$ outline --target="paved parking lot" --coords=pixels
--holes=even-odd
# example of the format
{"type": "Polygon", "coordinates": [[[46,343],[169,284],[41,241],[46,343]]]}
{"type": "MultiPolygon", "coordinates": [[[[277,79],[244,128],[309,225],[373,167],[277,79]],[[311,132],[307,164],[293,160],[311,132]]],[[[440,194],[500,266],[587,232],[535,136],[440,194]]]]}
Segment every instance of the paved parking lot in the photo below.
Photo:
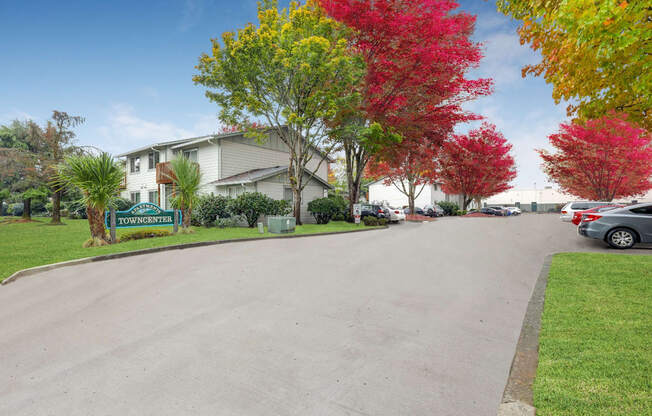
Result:
{"type": "MultiPolygon", "coordinates": [[[[0,289],[0,414],[29,415],[495,415],[506,380],[527,302],[545,256],[558,251],[615,251],[575,235],[575,227],[551,215],[526,215],[513,218],[487,218],[445,219],[429,224],[404,224],[387,230],[344,235],[250,242],[161,253],[59,269],[24,278],[0,289]]],[[[652,254],[649,247],[627,252],[652,254]]]]}

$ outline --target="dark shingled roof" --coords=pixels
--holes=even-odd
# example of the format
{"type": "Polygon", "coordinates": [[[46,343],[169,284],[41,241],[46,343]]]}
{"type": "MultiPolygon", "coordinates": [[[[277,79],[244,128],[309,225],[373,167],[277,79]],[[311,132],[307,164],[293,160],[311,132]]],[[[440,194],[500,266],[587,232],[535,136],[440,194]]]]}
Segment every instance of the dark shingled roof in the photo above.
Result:
{"type": "MultiPolygon", "coordinates": [[[[210,183],[218,186],[222,186],[243,184],[254,183],[275,176],[288,171],[288,166],[274,166],[274,167],[255,169],[251,170],[212,182],[210,183]]],[[[328,188],[332,188],[331,185],[315,174],[313,178],[328,188]]],[[[306,175],[310,175],[310,172],[306,171],[306,175]]]]}

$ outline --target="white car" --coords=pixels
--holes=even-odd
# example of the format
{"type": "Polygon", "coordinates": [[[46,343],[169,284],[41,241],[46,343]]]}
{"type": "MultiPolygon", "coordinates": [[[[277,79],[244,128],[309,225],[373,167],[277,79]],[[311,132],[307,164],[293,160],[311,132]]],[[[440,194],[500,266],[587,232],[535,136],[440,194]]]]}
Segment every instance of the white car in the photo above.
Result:
{"type": "Polygon", "coordinates": [[[510,215],[521,215],[522,213],[521,209],[517,207],[506,207],[505,209],[509,211],[510,213],[510,215]]]}
{"type": "Polygon", "coordinates": [[[609,202],[583,201],[575,201],[567,203],[562,209],[560,219],[565,222],[571,222],[576,211],[582,211],[606,205],[613,204],[609,202]]]}
{"type": "Polygon", "coordinates": [[[403,209],[395,207],[387,206],[383,206],[383,209],[386,214],[386,219],[387,217],[390,222],[395,222],[397,223],[401,221],[405,221],[406,217],[403,211],[403,209]]]}

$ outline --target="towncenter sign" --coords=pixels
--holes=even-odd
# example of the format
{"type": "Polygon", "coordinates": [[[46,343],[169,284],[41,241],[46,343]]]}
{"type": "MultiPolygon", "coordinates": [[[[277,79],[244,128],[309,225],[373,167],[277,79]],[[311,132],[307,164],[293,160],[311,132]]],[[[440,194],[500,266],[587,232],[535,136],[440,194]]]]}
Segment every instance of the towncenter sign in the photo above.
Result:
{"type": "MultiPolygon", "coordinates": [[[[115,228],[151,227],[159,226],[174,226],[175,222],[175,210],[164,210],[152,203],[140,203],[125,211],[116,211],[114,224],[115,228]]],[[[112,214],[108,210],[105,214],[105,224],[107,229],[112,229],[112,214]]],[[[181,213],[177,213],[177,226],[182,223],[181,213]]]]}

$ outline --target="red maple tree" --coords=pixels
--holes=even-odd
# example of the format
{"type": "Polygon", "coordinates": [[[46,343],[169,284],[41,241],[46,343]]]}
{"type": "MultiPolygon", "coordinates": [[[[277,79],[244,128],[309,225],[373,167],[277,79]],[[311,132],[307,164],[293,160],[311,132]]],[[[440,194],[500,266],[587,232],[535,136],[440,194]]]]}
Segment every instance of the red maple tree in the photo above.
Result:
{"type": "Polygon", "coordinates": [[[408,197],[409,212],[414,213],[415,201],[423,191],[426,185],[434,182],[436,178],[435,159],[438,147],[428,140],[404,140],[399,144],[386,149],[383,153],[381,158],[374,158],[370,161],[366,173],[368,177],[380,179],[384,178],[384,185],[393,186],[399,191],[408,197]]]}
{"type": "Polygon", "coordinates": [[[514,159],[510,153],[512,147],[494,125],[485,122],[480,128],[471,130],[465,135],[454,135],[444,142],[438,157],[438,176],[442,183],[442,190],[447,193],[461,195],[463,200],[463,209],[466,210],[471,201],[489,197],[512,188],[510,182],[517,176],[514,159]]]}
{"type": "Polygon", "coordinates": [[[378,176],[387,177],[388,182],[406,184],[397,187],[408,196],[409,206],[413,208],[418,186],[433,181],[430,172],[434,171],[434,153],[445,137],[450,134],[457,123],[478,119],[479,117],[463,110],[462,103],[491,93],[492,81],[488,79],[468,80],[465,75],[469,69],[477,66],[482,56],[480,45],[469,39],[474,29],[475,17],[463,12],[452,13],[459,5],[453,0],[319,0],[322,6],[330,16],[353,29],[352,48],[364,58],[367,70],[364,81],[360,87],[361,99],[360,111],[367,120],[378,123],[403,137],[402,143],[381,149],[374,155],[364,154],[356,159],[374,164],[371,170],[378,176]],[[423,150],[422,156],[417,153],[418,149],[423,150]]]}
{"type": "Polygon", "coordinates": [[[561,123],[560,132],[549,136],[550,143],[556,150],[555,154],[544,150],[537,150],[543,160],[543,168],[546,174],[560,186],[563,191],[590,200],[605,201],[632,196],[641,195],[652,188],[652,137],[649,132],[627,121],[627,115],[613,112],[600,118],[583,122],[561,123]]]}

